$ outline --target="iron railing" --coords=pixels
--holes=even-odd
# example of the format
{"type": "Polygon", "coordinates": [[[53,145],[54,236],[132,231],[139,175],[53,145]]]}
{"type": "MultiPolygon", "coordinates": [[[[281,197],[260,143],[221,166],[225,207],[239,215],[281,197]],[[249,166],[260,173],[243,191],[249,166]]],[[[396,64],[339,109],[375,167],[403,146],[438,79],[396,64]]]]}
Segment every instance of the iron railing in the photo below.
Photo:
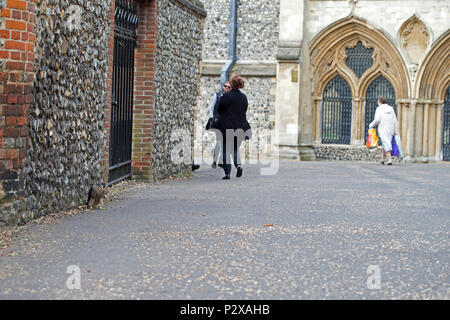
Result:
{"type": "Polygon", "coordinates": [[[132,136],[133,108],[133,90],[134,68],[134,53],[136,42],[136,30],[139,20],[137,13],[136,1],[132,0],[116,0],[114,38],[113,69],[112,94],[112,98],[109,159],[109,184],[122,180],[131,176],[131,158],[132,136]]]}
{"type": "Polygon", "coordinates": [[[446,161],[450,161],[450,85],[447,89],[445,97],[444,109],[443,124],[443,139],[442,143],[443,149],[443,160],[446,161]]]}

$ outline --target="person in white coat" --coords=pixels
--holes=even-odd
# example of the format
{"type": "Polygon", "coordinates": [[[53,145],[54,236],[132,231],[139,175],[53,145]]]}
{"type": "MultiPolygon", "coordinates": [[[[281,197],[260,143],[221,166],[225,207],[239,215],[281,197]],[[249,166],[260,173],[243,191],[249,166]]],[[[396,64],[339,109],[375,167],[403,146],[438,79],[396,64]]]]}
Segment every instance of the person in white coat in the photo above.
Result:
{"type": "Polygon", "coordinates": [[[378,126],[379,139],[381,140],[383,149],[382,150],[382,158],[381,162],[383,165],[387,154],[387,165],[392,165],[392,140],[393,136],[398,135],[398,122],[393,107],[389,106],[385,98],[380,96],[378,99],[378,106],[375,113],[375,119],[370,123],[369,128],[373,128],[376,126],[378,126]]]}

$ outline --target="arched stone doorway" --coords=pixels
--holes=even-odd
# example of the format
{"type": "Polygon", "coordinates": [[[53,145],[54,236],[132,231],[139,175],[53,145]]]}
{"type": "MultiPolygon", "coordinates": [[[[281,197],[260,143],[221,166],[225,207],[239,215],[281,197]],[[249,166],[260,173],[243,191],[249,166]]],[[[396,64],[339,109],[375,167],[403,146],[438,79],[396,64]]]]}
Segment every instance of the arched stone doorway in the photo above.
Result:
{"type": "Polygon", "coordinates": [[[418,71],[416,80],[415,93],[419,98],[413,107],[415,124],[417,124],[410,134],[414,137],[414,141],[409,146],[408,153],[417,160],[432,161],[438,161],[443,160],[450,161],[448,148],[449,109],[450,67],[450,31],[447,31],[435,42],[418,71]]]}
{"type": "MultiPolygon", "coordinates": [[[[397,112],[396,107],[396,98],[394,89],[391,83],[383,76],[379,75],[376,79],[372,81],[367,90],[365,98],[365,109],[364,113],[365,115],[364,128],[368,128],[369,124],[373,121],[376,109],[378,106],[378,97],[382,96],[386,98],[388,102],[388,104],[394,107],[395,112],[397,112]]],[[[364,142],[367,138],[368,130],[365,130],[364,142]]]]}
{"type": "Polygon", "coordinates": [[[313,140],[317,144],[324,144],[322,122],[323,102],[322,100],[325,96],[325,88],[331,80],[338,74],[346,81],[352,92],[352,116],[348,123],[351,128],[350,146],[360,146],[364,145],[367,132],[368,120],[374,117],[372,113],[376,107],[373,103],[373,99],[379,95],[387,95],[391,104],[396,107],[398,99],[405,100],[409,97],[410,86],[408,71],[400,54],[396,47],[384,33],[379,30],[370,27],[366,22],[354,16],[350,16],[331,25],[313,39],[310,46],[312,71],[312,84],[314,104],[313,140]],[[366,108],[370,109],[366,113],[366,108]]]}
{"type": "Polygon", "coordinates": [[[321,137],[322,143],[333,144],[350,144],[351,136],[352,114],[352,92],[350,87],[346,80],[338,75],[331,80],[330,80],[325,88],[322,101],[321,124],[321,137]]]}

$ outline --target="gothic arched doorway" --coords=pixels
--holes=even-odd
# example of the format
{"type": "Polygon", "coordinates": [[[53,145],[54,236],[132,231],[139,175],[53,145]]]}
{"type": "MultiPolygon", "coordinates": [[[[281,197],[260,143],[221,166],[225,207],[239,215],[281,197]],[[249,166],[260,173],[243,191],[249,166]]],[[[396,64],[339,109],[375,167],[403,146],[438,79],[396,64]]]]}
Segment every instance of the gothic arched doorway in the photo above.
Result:
{"type": "Polygon", "coordinates": [[[365,103],[365,123],[364,121],[365,134],[364,141],[368,140],[367,139],[367,130],[369,125],[374,119],[375,112],[378,105],[378,97],[381,96],[385,97],[390,105],[394,108],[394,109],[397,114],[396,105],[396,98],[394,89],[391,84],[384,76],[380,75],[374,80],[371,83],[368,87],[366,94],[365,103]]]}
{"type": "Polygon", "coordinates": [[[352,114],[352,92],[350,87],[346,80],[338,75],[328,82],[325,88],[322,101],[321,124],[321,133],[322,143],[337,144],[350,144],[351,136],[352,114]]]}

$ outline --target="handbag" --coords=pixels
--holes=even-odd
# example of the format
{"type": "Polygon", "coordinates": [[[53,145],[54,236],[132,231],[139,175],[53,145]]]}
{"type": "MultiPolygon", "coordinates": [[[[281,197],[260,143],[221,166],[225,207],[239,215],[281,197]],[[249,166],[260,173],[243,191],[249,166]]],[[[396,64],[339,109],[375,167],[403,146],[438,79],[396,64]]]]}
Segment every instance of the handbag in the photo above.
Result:
{"type": "Polygon", "coordinates": [[[217,129],[217,127],[219,119],[218,117],[211,117],[213,118],[209,118],[205,128],[207,130],[213,129],[217,129]]]}
{"type": "Polygon", "coordinates": [[[368,137],[366,143],[366,147],[369,148],[374,148],[378,146],[378,138],[375,129],[374,130],[373,128],[368,130],[368,137]]]}

